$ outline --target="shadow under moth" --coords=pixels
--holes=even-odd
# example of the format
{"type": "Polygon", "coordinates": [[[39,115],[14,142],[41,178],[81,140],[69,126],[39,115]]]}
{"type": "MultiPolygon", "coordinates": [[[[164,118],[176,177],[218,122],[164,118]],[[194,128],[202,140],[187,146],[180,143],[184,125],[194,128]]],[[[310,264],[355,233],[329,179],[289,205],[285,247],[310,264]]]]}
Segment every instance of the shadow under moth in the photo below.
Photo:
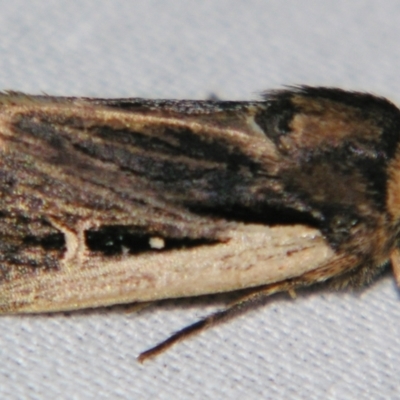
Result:
{"type": "Polygon", "coordinates": [[[296,87],[265,94],[263,100],[246,102],[226,101],[146,100],[138,98],[106,99],[33,96],[12,92],[0,93],[0,311],[4,313],[31,313],[59,311],[207,294],[253,288],[234,304],[178,332],[162,343],[142,354],[140,360],[153,356],[179,340],[227,318],[275,293],[326,281],[338,288],[368,284],[388,265],[392,266],[396,279],[400,282],[400,259],[398,247],[400,224],[400,110],[387,100],[367,94],[320,87],[296,87]]]}

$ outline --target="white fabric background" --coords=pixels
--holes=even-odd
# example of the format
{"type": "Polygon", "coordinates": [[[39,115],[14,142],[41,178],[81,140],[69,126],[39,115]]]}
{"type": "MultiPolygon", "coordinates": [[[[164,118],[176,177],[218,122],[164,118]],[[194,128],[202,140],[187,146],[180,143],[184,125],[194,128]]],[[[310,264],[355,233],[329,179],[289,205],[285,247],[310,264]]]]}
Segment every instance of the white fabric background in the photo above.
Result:
{"type": "MultiPolygon", "coordinates": [[[[369,91],[387,96],[400,105],[400,3],[394,0],[383,3],[371,0],[300,1],[156,0],[141,1],[61,0],[0,0],[0,88],[59,95],[168,97],[175,98],[204,98],[213,92],[223,99],[254,99],[260,91],[288,84],[317,84],[369,91]]],[[[301,296],[294,302],[283,295],[257,310],[178,345],[154,361],[141,365],[136,362],[137,354],[178,329],[206,314],[221,304],[193,301],[172,302],[137,313],[125,313],[121,308],[53,315],[0,317],[0,399],[240,399],[400,399],[400,309],[399,294],[389,274],[362,294],[319,292],[301,296]]]]}

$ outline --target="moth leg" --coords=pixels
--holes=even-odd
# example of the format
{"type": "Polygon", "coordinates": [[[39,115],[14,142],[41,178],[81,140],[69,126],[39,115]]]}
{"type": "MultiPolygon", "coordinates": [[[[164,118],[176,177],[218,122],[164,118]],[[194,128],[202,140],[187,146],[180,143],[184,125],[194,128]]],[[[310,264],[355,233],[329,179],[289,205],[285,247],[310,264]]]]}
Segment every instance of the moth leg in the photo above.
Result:
{"type": "Polygon", "coordinates": [[[203,330],[240,314],[266,297],[278,292],[288,290],[292,288],[287,280],[266,287],[258,288],[258,291],[241,299],[227,308],[210,315],[199,321],[178,331],[162,342],[150,349],[142,353],[138,357],[138,361],[143,362],[158,355],[166,350],[176,343],[191,336],[201,332],[203,330]]]}
{"type": "Polygon", "coordinates": [[[400,289],[400,250],[396,248],[392,252],[390,258],[391,263],[393,272],[396,282],[397,285],[400,289]]]}
{"type": "Polygon", "coordinates": [[[129,313],[139,312],[145,309],[150,306],[154,305],[154,301],[148,301],[146,302],[139,302],[128,305],[124,310],[124,312],[129,313]]]}
{"type": "Polygon", "coordinates": [[[178,331],[162,342],[150,349],[142,353],[138,357],[138,361],[143,362],[160,354],[178,342],[200,332],[205,329],[232,318],[241,314],[254,306],[260,305],[265,299],[265,298],[277,293],[287,291],[291,295],[294,293],[296,288],[307,286],[318,282],[322,282],[348,271],[358,266],[360,261],[353,256],[338,256],[329,262],[298,277],[255,288],[251,293],[243,297],[223,310],[217,312],[197,322],[178,331]]]}

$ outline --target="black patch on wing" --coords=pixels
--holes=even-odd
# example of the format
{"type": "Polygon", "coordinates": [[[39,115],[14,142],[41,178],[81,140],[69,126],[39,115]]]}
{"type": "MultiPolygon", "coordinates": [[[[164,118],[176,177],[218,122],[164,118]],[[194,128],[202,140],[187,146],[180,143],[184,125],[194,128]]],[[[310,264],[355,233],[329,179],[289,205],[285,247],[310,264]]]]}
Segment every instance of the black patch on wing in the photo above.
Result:
{"type": "Polygon", "coordinates": [[[286,135],[290,134],[291,131],[290,124],[294,116],[300,110],[292,103],[291,98],[288,93],[282,93],[282,95],[278,96],[272,100],[266,102],[264,107],[260,108],[260,109],[255,116],[255,121],[272,141],[279,147],[280,137],[286,135]]]}
{"type": "Polygon", "coordinates": [[[23,272],[27,268],[55,269],[59,267],[59,262],[66,249],[66,245],[64,235],[55,229],[44,219],[37,219],[26,216],[12,214],[2,211],[0,215],[0,281],[8,279],[11,272],[23,272]],[[36,235],[32,234],[36,231],[36,235]]]}
{"type": "Polygon", "coordinates": [[[219,241],[206,238],[191,239],[189,238],[169,238],[153,232],[148,234],[142,229],[126,226],[121,226],[115,225],[113,226],[104,226],[95,230],[89,230],[85,232],[85,238],[86,244],[89,250],[95,252],[100,252],[108,256],[118,255],[124,253],[131,254],[137,254],[151,252],[169,251],[177,249],[190,248],[207,245],[217,244],[219,241]],[[151,247],[150,242],[150,238],[159,237],[164,240],[164,247],[157,249],[151,247]]]}

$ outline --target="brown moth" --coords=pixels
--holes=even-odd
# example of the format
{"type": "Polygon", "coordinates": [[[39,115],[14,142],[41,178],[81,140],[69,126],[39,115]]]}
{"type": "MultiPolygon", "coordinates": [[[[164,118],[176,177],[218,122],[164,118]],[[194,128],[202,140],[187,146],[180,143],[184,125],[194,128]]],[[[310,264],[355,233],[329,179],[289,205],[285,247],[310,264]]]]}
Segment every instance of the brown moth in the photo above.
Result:
{"type": "Polygon", "coordinates": [[[181,331],[140,356],[140,360],[153,356],[180,339],[228,317],[274,293],[326,281],[337,287],[368,285],[389,263],[400,282],[400,258],[398,247],[400,224],[400,111],[389,101],[372,95],[327,88],[301,87],[267,93],[263,100],[250,102],[69,98],[27,95],[14,92],[0,93],[0,311],[4,313],[39,313],[206,294],[253,288],[235,304],[181,331]]]}

